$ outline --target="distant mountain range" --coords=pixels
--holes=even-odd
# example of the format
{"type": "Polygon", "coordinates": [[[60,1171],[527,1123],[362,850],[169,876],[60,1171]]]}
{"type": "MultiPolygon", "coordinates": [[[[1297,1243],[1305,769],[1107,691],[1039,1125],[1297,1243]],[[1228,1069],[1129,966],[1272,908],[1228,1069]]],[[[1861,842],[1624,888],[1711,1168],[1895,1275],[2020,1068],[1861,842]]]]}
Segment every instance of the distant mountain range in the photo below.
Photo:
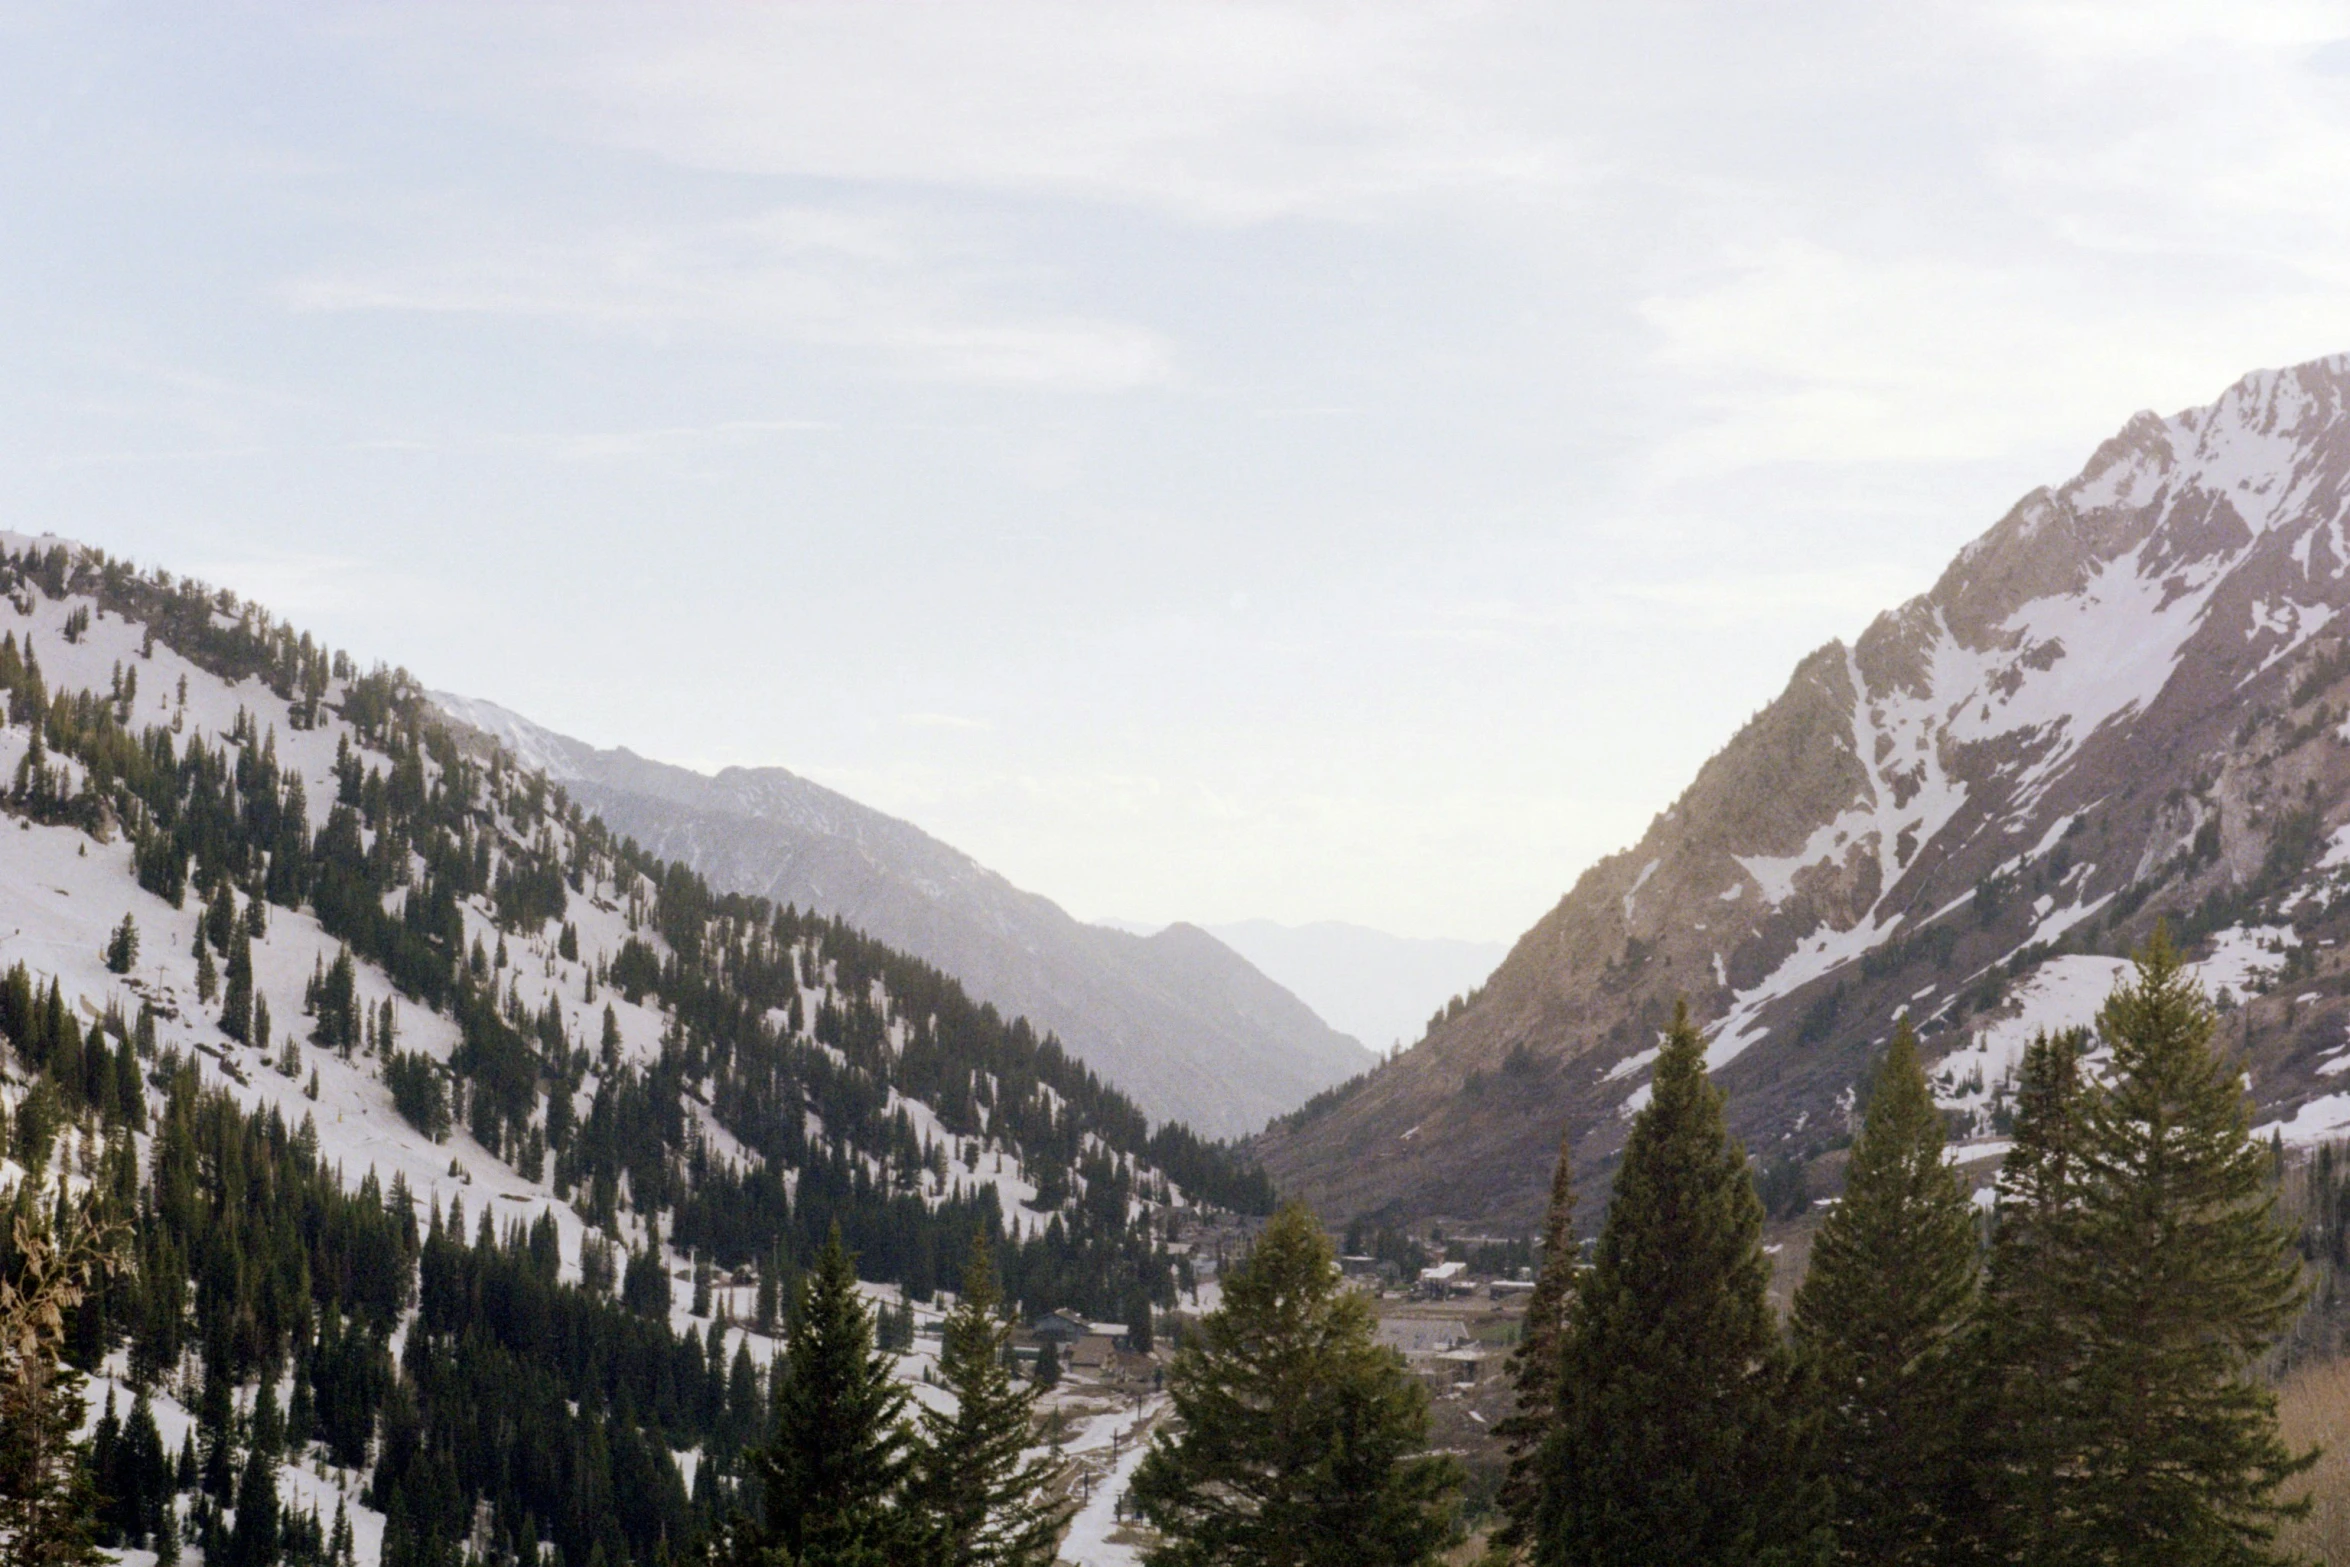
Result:
{"type": "Polygon", "coordinates": [[[1507,952],[1502,943],[1403,937],[1347,922],[1323,921],[1292,926],[1260,919],[1205,925],[1207,931],[1308,1004],[1332,1026],[1379,1051],[1418,1039],[1451,999],[1479,987],[1507,952]]]}
{"type": "Polygon", "coordinates": [[[2209,407],[2134,417],[2066,483],[2034,491],[1951,563],[1933,589],[1799,663],[1782,695],[1740,730],[1635,845],[1592,866],[1454,1018],[1360,1084],[1277,1126],[1257,1145],[1278,1182],[1337,1218],[1366,1213],[1531,1225],[1563,1129],[1593,1203],[1603,1191],[1673,1006],[1685,1000],[1706,1032],[1735,1127],[1761,1161],[1800,1165],[1832,1186],[1855,1087],[1899,1016],[1916,1023],[1954,1122],[1994,1157],[2010,1069],[2031,1029],[2090,1020],[2128,953],[2164,918],[2227,1007],[2231,1043],[2244,1052],[2259,1113],[2292,1143],[2350,1131],[2350,968],[2350,364],[2350,355],[2245,377],[2209,407]]]}
{"type": "Polygon", "coordinates": [[[1224,943],[1194,925],[1176,924],[1148,937],[1082,922],[919,829],[780,768],[730,768],[711,776],[559,735],[491,702],[436,692],[432,700],[451,717],[495,737],[530,767],[542,768],[613,826],[660,856],[688,864],[718,886],[833,915],[956,976],[973,995],[1054,1034],[1155,1118],[1181,1120],[1210,1137],[1241,1136],[1373,1063],[1373,1055],[1224,943]]]}

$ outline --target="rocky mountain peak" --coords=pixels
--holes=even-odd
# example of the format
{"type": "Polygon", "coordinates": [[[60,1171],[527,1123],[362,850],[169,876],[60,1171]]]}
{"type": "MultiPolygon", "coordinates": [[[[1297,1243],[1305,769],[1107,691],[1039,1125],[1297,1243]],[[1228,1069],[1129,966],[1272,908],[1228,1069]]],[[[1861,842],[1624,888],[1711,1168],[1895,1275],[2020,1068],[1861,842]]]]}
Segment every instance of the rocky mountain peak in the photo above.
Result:
{"type": "MultiPolygon", "coordinates": [[[[1769,1157],[1819,1159],[1845,1096],[1898,1013],[1919,1021],[1931,1050],[1953,1060],[2018,1015],[2047,963],[2110,962],[2166,913],[2218,960],[2238,932],[2328,905],[2333,870],[2305,849],[2350,820],[2350,758],[2331,699],[2350,670],[2337,623],[2349,607],[2350,356],[2245,376],[2211,405],[2166,417],[2136,414],[2065,483],[2032,491],[1956,557],[1930,591],[1878,617],[1851,646],[1832,641],[1800,662],[1780,696],[1729,740],[1635,846],[1590,868],[1467,1008],[1394,1064],[1272,1129],[1262,1144],[1274,1173],[1340,1213],[1384,1209],[1483,1219],[1531,1217],[1562,1119],[1597,1176],[1612,1161],[1660,1026],[1683,997],[1703,1020],[1740,1129],[1769,1157]]],[[[2321,1084],[2286,1065],[2262,1092],[2282,1111],[2321,1084]]]]}

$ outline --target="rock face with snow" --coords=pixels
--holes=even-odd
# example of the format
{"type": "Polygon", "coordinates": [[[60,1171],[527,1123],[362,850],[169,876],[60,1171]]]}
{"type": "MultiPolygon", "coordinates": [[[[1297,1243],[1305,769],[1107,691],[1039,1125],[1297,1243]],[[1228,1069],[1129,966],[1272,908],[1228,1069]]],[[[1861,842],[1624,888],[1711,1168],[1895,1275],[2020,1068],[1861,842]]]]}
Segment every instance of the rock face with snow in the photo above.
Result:
{"type": "Polygon", "coordinates": [[[1990,1138],[2002,1117],[2001,1076],[2029,1027],[2089,1019],[2127,952],[2165,915],[2226,996],[2228,1037],[2246,1048],[2262,1114],[2309,1138],[2350,1123],[2350,1099],[2330,1095],[2345,1023],[2330,945],[2350,931],[2350,781],[2350,356],[2245,377],[2210,407],[2133,418],[2067,483],[2033,492],[1954,560],[1930,591],[1800,662],[1783,693],[1732,738],[1637,844],[1591,867],[1470,1002],[1395,1062],[1272,1129],[1259,1146],[1276,1179],[1338,1217],[1374,1211],[1524,1225],[1533,1219],[1563,1127],[1595,1202],[1644,1087],[1658,1033],[1683,999],[1706,1032],[1734,1125],[1760,1159],[1814,1160],[1846,1133],[1841,1103],[1901,1013],[1918,1026],[1952,1108],[1990,1138]]]}
{"type": "Polygon", "coordinates": [[[1156,1119],[1179,1120],[1214,1138],[1243,1136],[1371,1064],[1372,1055],[1223,943],[1196,927],[1179,923],[1148,937],[1079,922],[1046,897],[1025,891],[911,824],[857,803],[781,768],[731,768],[710,776],[561,736],[490,702],[435,692],[434,701],[450,715],[495,737],[531,766],[543,768],[615,828],[661,857],[689,864],[716,885],[841,918],[955,976],[976,996],[1048,1030],[1156,1119]]]}

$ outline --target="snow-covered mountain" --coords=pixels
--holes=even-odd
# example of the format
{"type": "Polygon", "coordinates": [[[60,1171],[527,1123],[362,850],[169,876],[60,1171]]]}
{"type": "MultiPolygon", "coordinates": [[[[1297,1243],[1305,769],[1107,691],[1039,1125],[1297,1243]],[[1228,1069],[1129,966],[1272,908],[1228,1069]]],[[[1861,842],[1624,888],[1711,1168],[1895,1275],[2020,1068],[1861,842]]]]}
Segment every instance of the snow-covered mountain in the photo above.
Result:
{"type": "Polygon", "coordinates": [[[654,853],[690,865],[717,885],[842,918],[956,976],[975,995],[1048,1030],[1156,1117],[1182,1121],[1211,1137],[1240,1137],[1371,1064],[1370,1053],[1233,950],[1193,925],[1178,924],[1148,936],[1080,922],[1042,895],[1027,892],[931,835],[780,768],[729,768],[712,776],[563,737],[489,701],[436,692],[432,698],[447,714],[496,738],[654,853]]]}
{"type": "Polygon", "coordinates": [[[1534,1215],[1562,1125],[1573,1135],[1587,1195],[1603,1185],[1673,1003],[1685,998],[1706,1028],[1735,1126],[1762,1160],[1813,1161],[1834,1152],[1847,1094],[1899,1015],[1918,1026],[1950,1102],[1988,1143],[2001,1119],[2001,1085],[2031,1027],[2089,1019],[2129,950],[2162,918],[2204,963],[2249,1063],[2261,1114],[2293,1141],[2350,1127],[2342,944],[2350,929],[2350,355],[2245,377],[2209,407],[2133,417],[2070,481],[2031,493],[1955,559],[1930,591],[1801,661],[1783,694],[1739,731],[1636,845],[1591,867],[1464,1008],[1397,1061],[1279,1125],[1259,1145],[1278,1180],[1340,1215],[1379,1209],[1523,1224],[1534,1215]]]}
{"type": "MultiPolygon", "coordinates": [[[[357,1422],[356,1459],[292,1429],[274,1483],[289,1518],[348,1520],[364,1567],[394,1526],[448,1554],[491,1509],[575,1562],[618,1529],[639,1561],[719,1503],[742,1458],[733,1415],[775,1352],[775,1292],[838,1224],[878,1299],[931,1322],[973,1231],[994,1230],[1008,1292],[1102,1317],[1171,1296],[1188,1272],[1163,1239],[1211,1196],[1265,1207],[1263,1180],[1182,1131],[1156,1127],[1119,1091],[934,968],[840,922],[725,893],[632,847],[528,760],[440,717],[404,673],[359,670],[253,605],[62,541],[0,532],[0,1201],[34,1183],[113,1193],[139,1221],[123,1300],[76,1316],[73,1343],[124,1414],[143,1385],[168,1458],[225,1374],[237,1411],[253,1411],[265,1371],[283,1410],[306,1412],[321,1334],[348,1320],[341,1408],[357,1422]],[[540,1324],[483,1306],[435,1326],[459,1270],[504,1268],[603,1349],[557,1355],[540,1324]],[[472,1461],[449,1458],[451,1430],[480,1410],[481,1374],[540,1400],[472,1461]],[[349,1236],[290,1206],[312,1182],[351,1198],[376,1251],[326,1259],[349,1236]],[[650,1391],[680,1364],[721,1389],[657,1407],[650,1391]],[[625,1506],[589,1506],[616,1485],[606,1433],[635,1465],[625,1506]],[[507,1451],[524,1440],[566,1455],[561,1474],[507,1451]],[[626,1398],[623,1363],[669,1367],[626,1398]]],[[[936,1346],[914,1344],[897,1366],[922,1399],[936,1346]]]]}

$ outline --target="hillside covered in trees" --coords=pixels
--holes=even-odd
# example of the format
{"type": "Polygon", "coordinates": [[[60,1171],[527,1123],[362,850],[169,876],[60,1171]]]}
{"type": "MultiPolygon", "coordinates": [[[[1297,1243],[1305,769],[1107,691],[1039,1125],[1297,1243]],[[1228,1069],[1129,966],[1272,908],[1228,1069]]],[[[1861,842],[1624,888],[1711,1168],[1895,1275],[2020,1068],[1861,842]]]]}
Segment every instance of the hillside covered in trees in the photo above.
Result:
{"type": "Polygon", "coordinates": [[[201,1547],[208,1562],[528,1560],[611,1567],[662,1559],[744,1498],[744,1452],[769,1425],[770,1362],[796,1279],[837,1231],[873,1292],[910,1304],[955,1286],[976,1238],[989,1243],[1009,1302],[1118,1320],[1171,1301],[1187,1267],[1164,1243],[1200,1205],[1269,1210],[1265,1178],[1179,1126],[1157,1126],[1048,1038],[969,999],[952,979],[835,921],[729,894],[641,850],[496,747],[443,725],[404,673],[356,666],[235,596],[56,542],[0,536],[0,771],[6,814],[0,821],[0,1186],[21,1224],[0,1266],[23,1268],[22,1240],[77,1203],[123,1236],[124,1258],[67,1314],[63,1358],[93,1381],[102,1540],[128,1548],[201,1547]]]}

